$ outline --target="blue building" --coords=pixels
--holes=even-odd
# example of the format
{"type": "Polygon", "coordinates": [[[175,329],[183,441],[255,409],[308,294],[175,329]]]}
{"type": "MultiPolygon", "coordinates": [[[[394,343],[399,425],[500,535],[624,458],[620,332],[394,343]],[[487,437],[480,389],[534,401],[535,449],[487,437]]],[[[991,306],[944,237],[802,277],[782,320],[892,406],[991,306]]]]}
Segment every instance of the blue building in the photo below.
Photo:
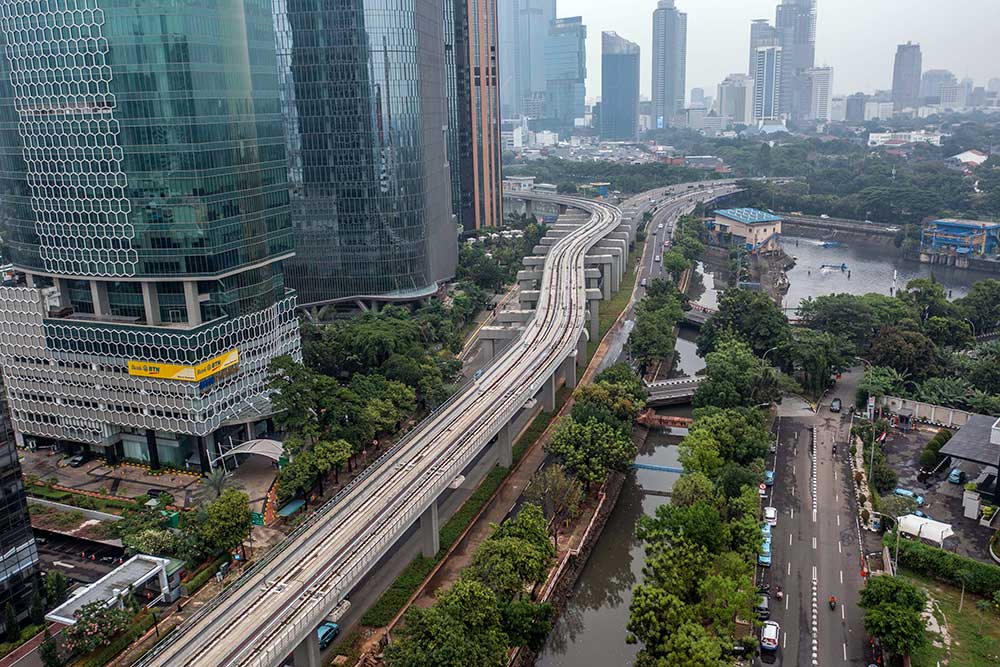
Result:
{"type": "Polygon", "coordinates": [[[714,221],[708,224],[708,229],[715,233],[718,240],[736,245],[742,245],[750,252],[777,250],[781,229],[782,218],[771,213],[752,208],[716,209],[714,221]]]}
{"type": "Polygon", "coordinates": [[[545,47],[546,109],[546,118],[557,121],[571,129],[576,118],[583,118],[585,114],[586,47],[586,27],[582,22],[582,16],[556,19],[552,22],[545,47]]]}
{"type": "Polygon", "coordinates": [[[600,118],[600,137],[605,140],[636,140],[638,131],[638,117],[640,50],[638,45],[621,37],[614,32],[602,32],[602,96],[600,118]]]}
{"type": "Polygon", "coordinates": [[[1000,223],[994,222],[954,219],[940,219],[932,222],[923,229],[921,241],[922,248],[929,251],[941,253],[953,253],[959,255],[995,255],[1000,247],[1000,223]]]}

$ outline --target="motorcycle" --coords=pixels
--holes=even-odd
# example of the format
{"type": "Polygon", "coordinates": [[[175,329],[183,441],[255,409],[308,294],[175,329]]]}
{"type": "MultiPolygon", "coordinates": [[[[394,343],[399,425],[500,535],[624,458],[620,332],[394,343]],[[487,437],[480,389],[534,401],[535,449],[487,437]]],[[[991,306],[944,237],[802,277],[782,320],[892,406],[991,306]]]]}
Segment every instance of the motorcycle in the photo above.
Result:
{"type": "Polygon", "coordinates": [[[837,601],[835,597],[831,596],[829,599],[829,606],[831,610],[835,610],[835,609],[837,605],[837,601]]]}

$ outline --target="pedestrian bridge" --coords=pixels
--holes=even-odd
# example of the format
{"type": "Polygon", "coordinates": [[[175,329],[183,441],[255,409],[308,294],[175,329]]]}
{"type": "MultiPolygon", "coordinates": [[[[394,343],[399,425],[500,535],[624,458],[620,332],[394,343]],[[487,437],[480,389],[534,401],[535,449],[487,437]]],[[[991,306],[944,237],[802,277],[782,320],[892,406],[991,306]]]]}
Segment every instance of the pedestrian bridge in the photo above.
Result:
{"type": "Polygon", "coordinates": [[[648,394],[647,405],[654,406],[672,405],[689,403],[698,387],[704,380],[704,376],[695,376],[655,382],[645,384],[648,394]]]}

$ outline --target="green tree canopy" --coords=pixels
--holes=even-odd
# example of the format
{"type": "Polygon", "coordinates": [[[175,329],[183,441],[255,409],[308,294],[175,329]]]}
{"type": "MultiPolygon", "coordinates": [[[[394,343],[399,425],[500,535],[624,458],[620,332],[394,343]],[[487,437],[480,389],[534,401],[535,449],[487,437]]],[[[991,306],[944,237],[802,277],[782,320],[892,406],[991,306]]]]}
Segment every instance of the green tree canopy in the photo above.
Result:
{"type": "Polygon", "coordinates": [[[625,471],[635,457],[636,447],[629,434],[625,434],[620,430],[592,419],[584,423],[579,423],[571,417],[561,419],[551,440],[546,446],[546,451],[560,458],[567,470],[576,476],[589,490],[590,484],[602,482],[609,470],[625,471]]]}
{"type": "Polygon", "coordinates": [[[718,348],[725,339],[733,336],[747,344],[755,355],[760,356],[772,348],[779,347],[788,342],[791,337],[789,322],[781,310],[767,294],[740,288],[732,288],[725,291],[719,301],[718,310],[702,326],[698,341],[698,355],[705,356],[718,348]]]}

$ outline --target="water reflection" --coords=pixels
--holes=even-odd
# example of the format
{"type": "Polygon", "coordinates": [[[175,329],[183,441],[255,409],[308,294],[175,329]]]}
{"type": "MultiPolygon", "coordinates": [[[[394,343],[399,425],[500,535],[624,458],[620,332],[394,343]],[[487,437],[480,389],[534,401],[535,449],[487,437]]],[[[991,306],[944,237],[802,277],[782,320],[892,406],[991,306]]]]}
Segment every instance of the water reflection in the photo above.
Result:
{"type": "MultiPolygon", "coordinates": [[[[625,643],[629,607],[632,589],[642,576],[643,551],[635,536],[635,524],[642,514],[653,514],[657,507],[669,501],[668,494],[679,475],[642,470],[630,474],[600,539],[583,570],[566,608],[557,622],[536,664],[545,667],[573,666],[596,667],[633,665],[639,647],[625,643]]],[[[676,439],[652,434],[640,449],[637,461],[666,465],[677,465],[676,439]]]]}
{"type": "Polygon", "coordinates": [[[912,279],[933,277],[952,293],[953,299],[963,296],[974,282],[996,276],[988,273],[929,265],[906,259],[892,246],[854,241],[843,241],[844,246],[826,247],[818,240],[784,235],[780,241],[787,255],[796,257],[796,266],[787,273],[791,287],[784,301],[785,308],[795,308],[804,298],[837,293],[863,294],[870,292],[889,294],[893,284],[893,274],[896,273],[896,289],[902,288],[912,279]],[[846,263],[847,271],[822,266],[839,266],[846,263]]]}

